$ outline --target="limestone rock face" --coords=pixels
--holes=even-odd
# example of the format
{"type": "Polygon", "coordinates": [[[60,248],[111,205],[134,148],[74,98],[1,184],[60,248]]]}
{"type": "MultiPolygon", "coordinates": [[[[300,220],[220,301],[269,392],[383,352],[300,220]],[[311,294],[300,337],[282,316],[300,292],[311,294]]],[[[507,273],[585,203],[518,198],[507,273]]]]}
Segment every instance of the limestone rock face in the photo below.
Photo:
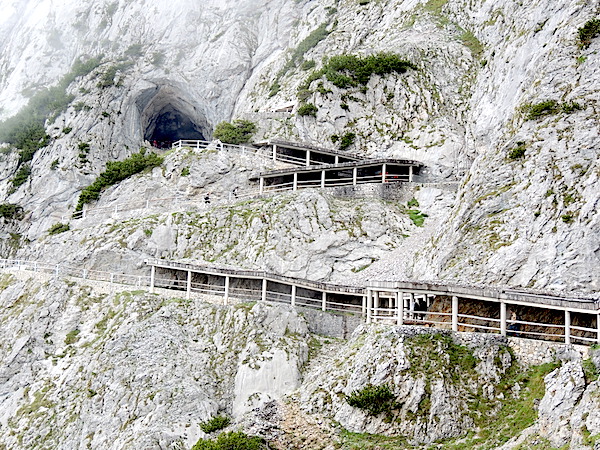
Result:
{"type": "Polygon", "coordinates": [[[32,280],[16,281],[3,274],[3,282],[12,281],[12,285],[1,292],[0,376],[0,443],[8,448],[35,448],[50,447],[70,449],[88,445],[94,448],[190,448],[203,434],[198,425],[217,414],[238,414],[238,406],[249,407],[246,401],[256,389],[243,381],[264,379],[260,398],[252,398],[252,406],[259,406],[266,400],[277,400],[298,385],[300,369],[307,357],[306,324],[292,309],[264,305],[227,307],[168,299],[141,293],[100,294],[92,288],[56,280],[48,283],[32,280]]]}

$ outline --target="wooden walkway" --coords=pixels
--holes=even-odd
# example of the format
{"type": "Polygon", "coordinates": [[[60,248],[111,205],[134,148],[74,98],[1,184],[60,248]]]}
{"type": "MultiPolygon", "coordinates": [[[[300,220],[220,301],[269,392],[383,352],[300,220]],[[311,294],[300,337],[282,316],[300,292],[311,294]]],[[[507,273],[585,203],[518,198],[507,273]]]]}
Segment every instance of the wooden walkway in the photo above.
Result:
{"type": "Polygon", "coordinates": [[[281,302],[296,306],[316,307],[324,311],[342,312],[362,315],[367,323],[383,322],[401,325],[410,324],[440,327],[455,330],[487,332],[571,343],[600,343],[600,300],[588,297],[565,296],[544,292],[492,287],[483,287],[413,281],[389,282],[372,282],[363,287],[318,282],[260,271],[242,270],[196,265],[164,260],[147,260],[146,264],[151,267],[150,288],[159,287],[184,291],[187,298],[196,292],[222,295],[226,304],[230,297],[252,300],[281,302]],[[529,317],[546,317],[553,320],[546,323],[529,317]],[[476,312],[469,310],[469,306],[475,306],[476,312]],[[433,308],[445,304],[446,308],[433,308]]]}

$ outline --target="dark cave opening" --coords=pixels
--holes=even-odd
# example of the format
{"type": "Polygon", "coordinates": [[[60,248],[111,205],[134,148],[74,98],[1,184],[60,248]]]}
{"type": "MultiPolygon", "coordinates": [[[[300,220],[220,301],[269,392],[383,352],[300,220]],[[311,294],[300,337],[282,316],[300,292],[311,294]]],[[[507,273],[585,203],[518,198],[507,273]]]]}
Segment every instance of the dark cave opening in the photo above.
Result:
{"type": "Polygon", "coordinates": [[[200,140],[206,140],[199,126],[194,123],[188,116],[171,105],[165,105],[162,109],[151,116],[145,129],[144,139],[148,141],[154,146],[160,148],[170,147],[172,143],[181,139],[200,140]]]}

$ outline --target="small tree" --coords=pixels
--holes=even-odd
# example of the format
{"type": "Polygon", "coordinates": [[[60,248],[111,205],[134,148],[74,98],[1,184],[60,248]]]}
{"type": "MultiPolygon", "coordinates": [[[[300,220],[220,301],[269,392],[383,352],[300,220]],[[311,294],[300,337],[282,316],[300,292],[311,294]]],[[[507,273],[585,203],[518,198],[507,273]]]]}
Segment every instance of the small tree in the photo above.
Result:
{"type": "Polygon", "coordinates": [[[213,135],[216,138],[225,143],[237,145],[244,143],[250,142],[251,138],[257,130],[256,124],[247,120],[237,119],[230,123],[228,122],[220,122],[215,128],[213,135]]]}
{"type": "Polygon", "coordinates": [[[311,116],[316,117],[316,114],[318,110],[317,106],[311,103],[307,103],[299,107],[297,112],[299,116],[311,116]]]}

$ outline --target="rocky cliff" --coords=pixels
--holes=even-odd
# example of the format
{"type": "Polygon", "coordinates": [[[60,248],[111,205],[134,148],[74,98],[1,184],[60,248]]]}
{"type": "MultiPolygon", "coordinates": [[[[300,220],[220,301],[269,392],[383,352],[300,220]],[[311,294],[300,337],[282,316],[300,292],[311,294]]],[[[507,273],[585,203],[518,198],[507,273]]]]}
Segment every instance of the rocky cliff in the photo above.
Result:
{"type": "MultiPolygon", "coordinates": [[[[217,121],[238,117],[253,119],[259,126],[258,138],[279,137],[335,147],[345,135],[352,151],[371,156],[388,156],[418,159],[426,164],[425,175],[429,181],[458,180],[461,185],[453,207],[430,225],[432,237],[410,246],[409,261],[398,276],[594,292],[598,287],[598,201],[597,38],[587,48],[578,47],[577,30],[597,12],[595,3],[537,1],[519,6],[509,2],[413,1],[219,2],[198,5],[183,1],[154,3],[151,8],[134,2],[107,2],[90,7],[75,1],[59,5],[31,0],[8,5],[1,29],[4,45],[0,58],[3,118],[15,113],[46,86],[59,86],[58,95],[65,106],[48,115],[45,126],[51,140],[29,162],[31,173],[16,189],[13,183],[23,165],[13,152],[3,153],[1,191],[6,201],[24,207],[25,221],[5,224],[4,247],[5,255],[40,239],[52,223],[71,215],[79,191],[92,182],[108,161],[126,157],[148,141],[167,136],[171,126],[185,131],[186,136],[210,138],[217,121]],[[415,66],[404,73],[370,77],[366,85],[339,86],[322,76],[308,77],[338,54],[362,55],[393,51],[415,66]],[[303,104],[316,105],[315,116],[296,114],[303,104]],[[531,107],[548,101],[555,106],[531,115],[531,107]],[[293,112],[272,112],[287,104],[293,112]]],[[[136,199],[143,187],[117,193],[121,202],[136,199]]],[[[207,185],[186,192],[191,200],[201,200],[207,185]]],[[[147,196],[157,186],[147,177],[137,182],[147,184],[147,196]]],[[[220,236],[233,246],[232,236],[220,236]]]]}
{"type": "Polygon", "coordinates": [[[233,418],[229,429],[240,429],[268,440],[276,449],[350,448],[429,448],[432,444],[442,448],[563,448],[591,448],[600,435],[598,361],[597,349],[589,358],[570,347],[474,333],[451,333],[414,327],[360,326],[348,341],[309,334],[306,319],[291,307],[248,303],[226,306],[211,303],[211,298],[188,300],[136,291],[125,291],[100,283],[15,271],[2,273],[0,337],[0,448],[60,448],[163,449],[190,448],[199,438],[215,437],[202,431],[201,424],[218,415],[233,418]]]}
{"type": "MultiPolygon", "coordinates": [[[[0,149],[0,256],[62,262],[87,268],[145,274],[144,258],[155,257],[267,270],[286,275],[359,284],[375,279],[429,279],[598,294],[600,282],[599,166],[599,37],[581,44],[577,30],[600,13],[598,1],[398,0],[317,0],[99,1],[0,0],[0,123],[0,133],[6,136],[7,124],[22,124],[19,148],[3,143],[0,149]],[[210,139],[217,123],[241,117],[257,124],[256,140],[279,138],[346,150],[364,156],[414,159],[424,163],[423,184],[406,187],[393,198],[313,190],[236,200],[232,192],[256,189],[249,175],[277,166],[254,154],[205,149],[158,149],[179,138],[210,139]],[[79,195],[112,162],[136,154],[142,146],[162,154],[164,163],[105,189],[83,218],[72,218],[79,195]],[[359,82],[331,74],[334,57],[362,58],[382,52],[404,60],[403,70],[376,73],[359,82]],[[56,223],[67,224],[59,234],[47,232],[56,223]]],[[[66,279],[32,279],[20,273],[3,275],[0,322],[0,448],[187,448],[204,435],[198,424],[221,412],[235,418],[234,426],[264,437],[281,448],[325,448],[334,441],[348,448],[369,448],[374,439],[395,447],[438,445],[451,447],[593,447],[600,433],[596,355],[589,361],[569,349],[519,350],[525,344],[496,338],[423,334],[408,328],[360,328],[348,342],[309,336],[306,320],[292,310],[261,305],[221,306],[132,292],[112,292],[66,279]],[[377,414],[350,404],[347,399],[370,386],[393,398],[377,414]],[[534,362],[522,360],[524,354],[537,354],[534,362]]]]}

